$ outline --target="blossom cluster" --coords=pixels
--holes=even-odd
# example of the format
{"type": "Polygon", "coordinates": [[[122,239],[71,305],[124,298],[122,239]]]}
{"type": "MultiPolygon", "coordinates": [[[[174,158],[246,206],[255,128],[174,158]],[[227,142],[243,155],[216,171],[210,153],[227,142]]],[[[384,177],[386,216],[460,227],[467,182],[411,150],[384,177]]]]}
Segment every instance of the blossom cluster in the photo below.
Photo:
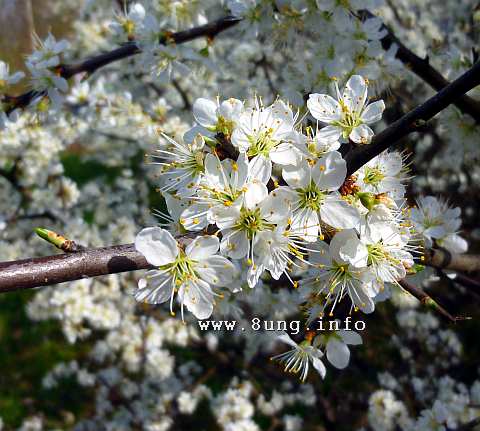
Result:
{"type": "MultiPolygon", "coordinates": [[[[178,141],[163,133],[160,147],[152,156],[152,163],[159,171],[159,188],[167,209],[159,212],[160,226],[143,229],[136,237],[135,246],[154,268],[140,281],[135,296],[138,301],[152,303],[168,302],[173,315],[176,295],[184,319],[184,306],[199,319],[210,318],[215,307],[238,292],[238,279],[245,278],[249,288],[255,288],[263,280],[285,280],[298,290],[299,300],[306,314],[306,324],[326,315],[333,316],[335,307],[343,298],[348,298],[351,310],[373,313],[376,302],[389,296],[390,290],[384,286],[396,286],[407,274],[415,272],[414,261],[422,240],[412,227],[413,220],[423,235],[427,221],[420,218],[417,210],[408,209],[405,198],[405,185],[408,175],[403,153],[383,152],[347,178],[347,165],[340,151],[354,145],[368,145],[375,133],[368,125],[380,120],[385,106],[382,100],[368,103],[368,81],[360,75],[352,75],[341,92],[335,80],[335,98],[327,94],[310,94],[307,104],[311,117],[294,112],[289,104],[279,98],[267,106],[257,97],[249,104],[233,98],[223,101],[198,98],[192,106],[196,124],[178,141]]],[[[323,376],[326,372],[318,358],[323,354],[319,335],[313,341],[311,335],[299,346],[291,340],[283,340],[296,346],[291,354],[278,357],[305,379],[310,359],[323,376]]],[[[358,340],[343,334],[335,337],[337,355],[324,343],[328,360],[341,368],[348,363],[346,343],[360,344],[358,340]]]]}

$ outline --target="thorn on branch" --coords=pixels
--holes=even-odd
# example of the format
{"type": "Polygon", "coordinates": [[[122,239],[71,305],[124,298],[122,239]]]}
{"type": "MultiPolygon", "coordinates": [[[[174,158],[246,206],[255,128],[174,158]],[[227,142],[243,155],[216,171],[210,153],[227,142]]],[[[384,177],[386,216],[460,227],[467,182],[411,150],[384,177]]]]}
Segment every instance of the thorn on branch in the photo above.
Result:
{"type": "Polygon", "coordinates": [[[39,237],[45,240],[64,252],[69,253],[79,251],[86,248],[80,245],[79,245],[73,241],[53,231],[43,228],[35,228],[35,231],[39,237]]]}

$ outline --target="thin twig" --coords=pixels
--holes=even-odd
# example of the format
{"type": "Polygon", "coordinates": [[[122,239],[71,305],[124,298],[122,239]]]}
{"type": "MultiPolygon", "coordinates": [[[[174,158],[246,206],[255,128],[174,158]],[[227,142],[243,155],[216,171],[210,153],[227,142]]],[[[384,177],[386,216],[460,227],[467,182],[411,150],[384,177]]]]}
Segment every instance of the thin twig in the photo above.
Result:
{"type": "MultiPolygon", "coordinates": [[[[84,73],[90,75],[99,69],[114,62],[139,54],[141,50],[135,41],[125,43],[120,47],[108,52],[100,54],[73,64],[67,64],[58,66],[58,72],[63,78],[68,79],[78,74],[84,73]]],[[[241,18],[230,16],[226,16],[201,26],[195,27],[191,29],[174,33],[164,32],[159,39],[159,44],[181,44],[202,37],[212,38],[240,22],[241,18]]],[[[44,95],[44,92],[32,90],[17,96],[4,95],[4,102],[8,107],[6,111],[8,114],[17,109],[26,107],[35,99],[44,95]]]]}
{"type": "MultiPolygon", "coordinates": [[[[399,60],[410,70],[433,88],[438,91],[449,85],[449,81],[430,64],[428,57],[424,59],[418,56],[405,46],[395,35],[389,27],[383,24],[381,29],[386,30],[387,34],[380,40],[382,47],[387,51],[394,43],[398,48],[395,56],[399,60]]],[[[457,99],[454,103],[463,113],[466,113],[473,117],[477,123],[480,124],[480,103],[465,94],[457,99]]],[[[361,10],[357,16],[363,21],[372,18],[379,18],[367,10],[361,10]]]]}
{"type": "Polygon", "coordinates": [[[453,316],[435,301],[426,293],[421,289],[413,285],[404,279],[398,281],[401,287],[409,293],[416,298],[425,306],[437,312],[444,317],[455,324],[458,321],[464,320],[468,320],[471,318],[467,317],[453,316]]]}
{"type": "Polygon", "coordinates": [[[480,84],[480,62],[476,62],[474,66],[421,105],[406,114],[378,134],[374,136],[371,143],[367,145],[361,145],[349,152],[346,156],[348,176],[356,172],[359,168],[404,137],[424,126],[428,120],[459,99],[461,96],[480,84]]]}
{"type": "Polygon", "coordinates": [[[425,263],[432,267],[439,269],[448,269],[456,271],[469,272],[480,271],[480,256],[467,254],[454,254],[443,248],[437,248],[433,249],[429,249],[425,254],[425,263]]]}
{"type": "Polygon", "coordinates": [[[180,83],[176,79],[172,79],[171,84],[172,82],[173,87],[176,89],[180,96],[184,104],[183,109],[188,111],[190,110],[192,105],[191,104],[189,97],[185,90],[181,87],[180,83]]]}

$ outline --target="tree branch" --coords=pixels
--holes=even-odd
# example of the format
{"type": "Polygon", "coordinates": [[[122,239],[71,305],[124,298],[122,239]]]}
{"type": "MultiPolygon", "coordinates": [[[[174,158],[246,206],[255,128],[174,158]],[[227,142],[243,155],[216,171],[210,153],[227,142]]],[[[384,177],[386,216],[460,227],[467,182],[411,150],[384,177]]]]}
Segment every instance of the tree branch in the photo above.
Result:
{"type": "Polygon", "coordinates": [[[462,254],[454,254],[443,248],[431,249],[426,251],[425,256],[425,263],[430,266],[439,269],[447,269],[456,271],[469,272],[480,271],[480,256],[476,255],[462,254]]]}
{"type": "Polygon", "coordinates": [[[151,268],[144,256],[135,250],[134,244],[128,244],[101,248],[92,248],[72,253],[0,263],[0,292],[27,289],[97,276],[151,268]]]}
{"type": "MultiPolygon", "coordinates": [[[[439,91],[445,87],[450,83],[441,73],[431,66],[428,57],[424,59],[418,56],[409,49],[398,39],[387,25],[383,24],[381,29],[386,30],[387,34],[380,41],[383,47],[386,51],[394,44],[398,46],[396,54],[396,58],[402,62],[406,67],[437,91],[439,91]]],[[[453,103],[464,113],[466,113],[473,117],[477,123],[480,124],[480,102],[466,95],[462,95],[453,103]]],[[[379,18],[367,10],[363,10],[357,13],[360,20],[364,21],[370,18],[379,18]]]]}
{"type": "MultiPolygon", "coordinates": [[[[21,290],[71,281],[98,276],[152,268],[143,255],[136,251],[134,244],[127,244],[100,248],[90,248],[71,253],[0,263],[0,293],[16,290],[21,290]]],[[[480,268],[480,255],[457,255],[451,254],[448,261],[444,257],[444,251],[434,250],[426,255],[425,264],[446,269],[469,270],[468,264],[475,268],[480,268]]],[[[188,241],[188,235],[179,238],[179,241],[188,241]]]]}
{"type": "Polygon", "coordinates": [[[374,136],[371,143],[367,145],[362,145],[349,152],[346,156],[348,175],[355,173],[359,168],[402,138],[424,126],[426,122],[458,99],[467,92],[480,84],[480,60],[474,66],[421,105],[406,114],[378,134],[374,136]]]}
{"type": "MultiPolygon", "coordinates": [[[[58,69],[60,74],[63,78],[68,79],[78,74],[83,73],[91,74],[100,68],[115,62],[132,56],[142,52],[135,41],[126,43],[120,47],[106,53],[100,54],[79,62],[72,64],[59,65],[58,69]]],[[[212,38],[240,22],[242,18],[231,16],[227,16],[198,27],[174,33],[165,32],[159,39],[159,44],[165,44],[172,43],[181,44],[202,37],[212,38]]],[[[17,108],[25,108],[30,104],[32,100],[43,95],[42,92],[32,90],[16,97],[5,95],[3,100],[10,106],[7,110],[7,115],[17,108]]]]}
{"type": "Polygon", "coordinates": [[[404,279],[398,281],[399,285],[405,290],[420,301],[423,305],[437,312],[451,322],[455,323],[462,320],[467,320],[470,318],[464,317],[453,316],[435,301],[426,293],[421,289],[413,285],[404,279]]]}

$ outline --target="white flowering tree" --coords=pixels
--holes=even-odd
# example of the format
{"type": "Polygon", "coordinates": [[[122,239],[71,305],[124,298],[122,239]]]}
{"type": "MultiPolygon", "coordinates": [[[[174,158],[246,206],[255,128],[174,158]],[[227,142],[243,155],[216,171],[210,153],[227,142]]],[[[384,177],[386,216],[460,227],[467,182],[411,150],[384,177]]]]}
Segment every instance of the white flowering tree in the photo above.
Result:
{"type": "MultiPolygon", "coordinates": [[[[28,343],[47,343],[59,338],[43,325],[54,320],[68,342],[58,341],[59,354],[35,375],[41,388],[18,389],[31,402],[19,406],[20,395],[0,396],[0,418],[5,429],[210,430],[472,430],[480,424],[480,381],[478,377],[478,323],[473,320],[480,291],[480,256],[467,251],[478,247],[480,107],[479,12],[468,2],[353,0],[307,0],[105,1],[53,2],[57,14],[78,8],[68,39],[33,34],[34,50],[26,56],[24,71],[15,71],[0,61],[0,314],[12,317],[26,309],[28,343]]],[[[1,354],[26,366],[36,359],[25,360],[8,337],[1,354]]],[[[28,377],[5,363],[1,387],[28,377]]],[[[14,333],[14,317],[4,319],[5,333],[14,333]]],[[[4,7],[20,7],[24,2],[8,1],[4,7]]]]}

